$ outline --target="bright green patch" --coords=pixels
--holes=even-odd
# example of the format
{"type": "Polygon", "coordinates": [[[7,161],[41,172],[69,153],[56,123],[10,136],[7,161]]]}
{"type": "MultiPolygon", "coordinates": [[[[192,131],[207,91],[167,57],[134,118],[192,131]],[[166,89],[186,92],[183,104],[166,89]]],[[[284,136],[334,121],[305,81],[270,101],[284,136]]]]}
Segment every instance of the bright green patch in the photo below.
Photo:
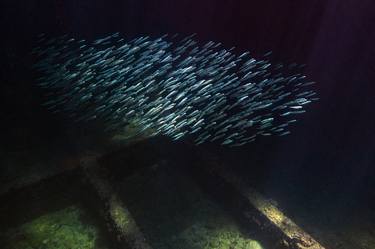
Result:
{"type": "Polygon", "coordinates": [[[68,207],[68,208],[55,212],[44,215],[7,232],[5,235],[5,244],[1,245],[5,249],[68,249],[104,249],[104,247],[98,245],[97,241],[98,237],[98,230],[92,225],[86,224],[81,221],[84,215],[82,210],[76,207],[68,207]]]}
{"type": "MultiPolygon", "coordinates": [[[[218,220],[217,222],[210,221],[211,224],[197,223],[192,226],[181,234],[179,236],[175,237],[176,241],[172,242],[178,244],[183,245],[187,245],[192,248],[213,249],[264,249],[257,241],[247,238],[240,232],[235,224],[228,224],[222,223],[223,221],[218,220]]],[[[226,222],[231,222],[227,220],[226,222]]],[[[181,248],[185,248],[184,246],[181,248]]]]}

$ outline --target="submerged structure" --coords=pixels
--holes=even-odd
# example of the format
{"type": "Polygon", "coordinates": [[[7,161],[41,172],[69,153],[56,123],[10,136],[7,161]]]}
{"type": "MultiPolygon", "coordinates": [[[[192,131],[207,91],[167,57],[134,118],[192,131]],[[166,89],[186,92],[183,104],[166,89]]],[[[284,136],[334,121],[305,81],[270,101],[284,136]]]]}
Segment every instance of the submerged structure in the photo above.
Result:
{"type": "Polygon", "coordinates": [[[270,63],[265,54],[265,59],[259,60],[252,58],[248,52],[236,55],[234,48],[224,49],[220,43],[210,42],[200,45],[191,36],[180,39],[176,35],[170,37],[166,35],[159,38],[141,37],[128,41],[120,37],[119,32],[104,38],[89,42],[64,36],[50,40],[44,35],[40,35],[39,40],[40,45],[33,50],[38,56],[39,60],[35,67],[43,74],[39,80],[39,86],[47,89],[48,101],[44,104],[54,112],[63,112],[77,122],[96,120],[103,122],[108,131],[115,132],[131,129],[136,133],[148,137],[159,135],[165,135],[175,140],[184,138],[193,140],[195,144],[210,142],[231,146],[240,146],[253,141],[259,136],[277,135],[281,136],[289,134],[288,126],[296,121],[295,115],[304,113],[306,105],[317,99],[314,91],[308,88],[315,82],[308,81],[304,75],[298,72],[301,67],[295,64],[287,65],[270,63]]]}

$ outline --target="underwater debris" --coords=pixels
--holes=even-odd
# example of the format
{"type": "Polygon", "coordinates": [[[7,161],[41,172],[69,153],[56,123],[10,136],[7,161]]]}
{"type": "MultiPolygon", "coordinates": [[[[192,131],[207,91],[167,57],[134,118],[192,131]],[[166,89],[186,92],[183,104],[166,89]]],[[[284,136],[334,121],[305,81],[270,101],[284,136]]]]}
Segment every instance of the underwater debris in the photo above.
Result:
{"type": "Polygon", "coordinates": [[[227,189],[232,189],[233,193],[237,193],[233,195],[240,195],[243,201],[240,205],[235,207],[243,210],[243,217],[244,221],[257,224],[262,230],[270,232],[274,237],[278,239],[279,248],[312,249],[325,249],[325,247],[316,240],[282,212],[273,201],[266,198],[255,189],[251,187],[247,184],[239,177],[230,170],[226,168],[215,160],[214,160],[208,164],[204,164],[204,167],[199,167],[200,173],[204,172],[206,182],[212,182],[219,183],[221,184],[215,184],[215,191],[221,192],[216,188],[219,185],[227,189]]]}
{"type": "Polygon", "coordinates": [[[106,217],[108,225],[115,230],[118,243],[122,242],[126,248],[143,249],[150,249],[152,248],[147,242],[144,236],[140,230],[128,208],[124,204],[119,196],[114,192],[110,183],[108,180],[101,176],[99,166],[97,163],[95,158],[87,158],[87,160],[83,166],[86,177],[96,191],[101,200],[104,202],[107,209],[105,213],[107,213],[108,217],[106,217]]]}
{"type": "Polygon", "coordinates": [[[267,58],[260,60],[252,58],[247,51],[238,56],[230,49],[222,48],[221,43],[209,42],[201,46],[190,36],[181,39],[165,35],[156,39],[146,36],[127,41],[120,37],[119,33],[90,42],[83,40],[76,40],[67,36],[49,39],[44,35],[39,36],[39,46],[33,50],[40,60],[35,66],[42,74],[39,80],[39,86],[47,89],[48,100],[43,104],[54,113],[63,112],[77,122],[97,120],[104,122],[107,131],[116,132],[123,130],[129,125],[137,127],[135,136],[142,134],[147,137],[158,135],[165,135],[175,140],[189,137],[196,144],[213,142],[228,146],[240,146],[253,141],[259,136],[279,135],[283,136],[289,133],[288,126],[297,114],[303,114],[305,105],[317,100],[314,91],[305,89],[313,83],[299,72],[300,68],[296,63],[285,66],[281,64],[271,64],[267,58]]]}

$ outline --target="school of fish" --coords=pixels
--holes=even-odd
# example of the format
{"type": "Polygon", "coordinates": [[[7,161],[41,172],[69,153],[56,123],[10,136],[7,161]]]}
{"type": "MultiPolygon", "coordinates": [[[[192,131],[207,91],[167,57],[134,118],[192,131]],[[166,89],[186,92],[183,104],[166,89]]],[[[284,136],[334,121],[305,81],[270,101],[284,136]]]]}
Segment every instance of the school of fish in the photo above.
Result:
{"type": "Polygon", "coordinates": [[[229,146],[240,146],[254,141],[257,137],[273,135],[283,136],[290,133],[289,128],[290,124],[296,121],[295,116],[305,112],[306,105],[318,99],[314,90],[310,87],[314,82],[307,80],[305,75],[299,73],[302,67],[294,63],[289,65],[271,64],[268,59],[270,52],[262,60],[251,58],[249,51],[237,55],[234,48],[226,49],[219,43],[211,41],[201,45],[191,36],[180,38],[176,35],[153,38],[146,36],[127,41],[116,33],[90,42],[64,36],[50,39],[44,34],[38,35],[38,46],[32,51],[38,58],[35,68],[42,74],[38,81],[39,86],[46,88],[47,101],[43,105],[54,112],[63,112],[75,121],[84,121],[99,120],[104,123],[107,131],[114,132],[130,125],[138,127],[138,135],[147,132],[147,136],[164,135],[176,140],[184,138],[190,139],[197,145],[208,142],[229,146]]]}

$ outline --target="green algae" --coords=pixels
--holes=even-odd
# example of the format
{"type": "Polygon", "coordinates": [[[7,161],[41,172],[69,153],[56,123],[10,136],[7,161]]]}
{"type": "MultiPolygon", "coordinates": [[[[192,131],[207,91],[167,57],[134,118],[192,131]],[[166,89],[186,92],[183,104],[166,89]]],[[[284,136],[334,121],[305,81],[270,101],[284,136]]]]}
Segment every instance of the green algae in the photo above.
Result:
{"type": "Polygon", "coordinates": [[[92,224],[84,222],[87,218],[82,210],[74,206],[73,206],[41,216],[16,228],[11,229],[4,234],[0,240],[4,249],[78,249],[107,249],[101,243],[98,229],[92,224]]]}
{"type": "Polygon", "coordinates": [[[250,238],[249,238],[242,233],[235,224],[230,224],[230,221],[225,219],[220,219],[215,221],[213,220],[209,220],[202,223],[197,222],[193,225],[178,235],[173,237],[169,242],[170,248],[177,245],[182,249],[192,248],[213,249],[263,249],[259,242],[250,238]]]}

